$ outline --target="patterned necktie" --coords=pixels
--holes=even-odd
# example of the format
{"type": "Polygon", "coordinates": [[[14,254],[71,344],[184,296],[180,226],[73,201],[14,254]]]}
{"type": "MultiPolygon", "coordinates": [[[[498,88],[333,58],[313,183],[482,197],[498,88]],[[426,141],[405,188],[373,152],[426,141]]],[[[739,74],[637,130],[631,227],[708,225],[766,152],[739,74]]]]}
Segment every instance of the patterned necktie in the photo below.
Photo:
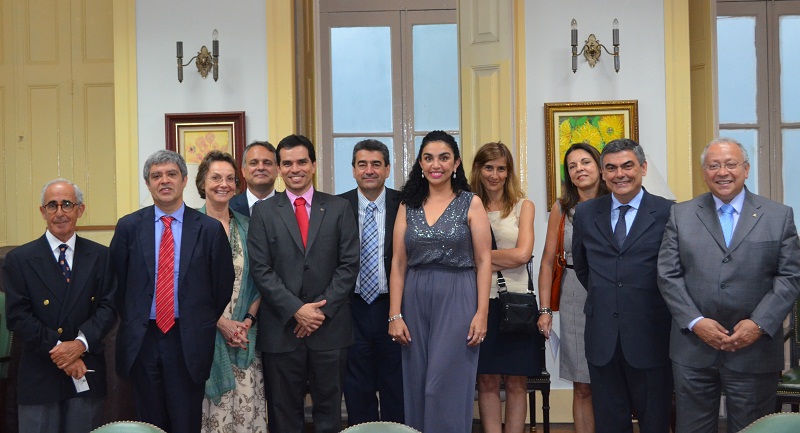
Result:
{"type": "Polygon", "coordinates": [[[733,218],[734,208],[729,204],[723,204],[720,208],[720,222],[722,229],[726,246],[729,246],[732,238],[733,228],[733,218]]]}
{"type": "Polygon", "coordinates": [[[307,240],[309,224],[309,219],[308,214],[305,207],[307,201],[302,197],[297,197],[294,202],[295,210],[295,214],[298,224],[304,248],[305,248],[307,244],[307,240]]]}
{"type": "Polygon", "coordinates": [[[378,275],[379,257],[378,226],[375,217],[377,210],[377,206],[371,202],[366,209],[361,243],[360,290],[361,297],[370,305],[379,295],[378,275]]]}
{"type": "Polygon", "coordinates": [[[627,212],[632,206],[626,205],[622,205],[618,207],[619,213],[618,219],[615,226],[614,233],[614,238],[616,241],[619,248],[622,248],[626,238],[627,232],[625,216],[627,212]]]}
{"type": "Polygon", "coordinates": [[[58,264],[61,271],[65,278],[67,283],[69,283],[71,279],[71,270],[67,261],[65,252],[66,253],[68,247],[66,244],[62,244],[58,246],[60,253],[58,259],[58,264]]]}
{"type": "Polygon", "coordinates": [[[159,249],[158,270],[156,289],[156,324],[163,333],[167,333],[174,324],[175,319],[174,304],[174,241],[171,227],[171,223],[175,218],[165,215],[160,218],[164,226],[159,249]]]}

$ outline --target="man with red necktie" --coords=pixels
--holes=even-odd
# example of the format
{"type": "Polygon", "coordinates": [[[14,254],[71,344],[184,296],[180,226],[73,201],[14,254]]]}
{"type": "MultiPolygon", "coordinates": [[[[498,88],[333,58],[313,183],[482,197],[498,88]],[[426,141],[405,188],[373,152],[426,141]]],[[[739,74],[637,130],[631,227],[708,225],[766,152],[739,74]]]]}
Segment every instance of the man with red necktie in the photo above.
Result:
{"type": "Polygon", "coordinates": [[[230,245],[224,229],[218,221],[186,206],[183,200],[183,191],[187,182],[187,167],[182,157],[175,152],[162,150],[150,156],[144,164],[143,176],[155,204],[119,219],[110,247],[110,258],[117,283],[117,299],[121,320],[117,336],[117,371],[122,377],[131,378],[138,420],[154,424],[171,433],[195,433],[200,431],[205,383],[209,376],[213,357],[217,321],[231,298],[234,276],[230,245]]]}
{"type": "Polygon", "coordinates": [[[354,288],[359,266],[359,230],[347,200],[317,191],[312,186],[316,163],[314,145],[303,135],[291,135],[282,139],[277,148],[277,162],[287,190],[270,199],[254,205],[248,236],[251,274],[262,296],[258,326],[257,349],[265,353],[264,362],[270,395],[274,396],[275,419],[269,419],[271,431],[283,433],[301,433],[303,429],[303,399],[309,384],[314,405],[313,418],[316,433],[339,432],[342,426],[341,403],[341,385],[345,366],[346,348],[354,342],[349,298],[354,288]]]}

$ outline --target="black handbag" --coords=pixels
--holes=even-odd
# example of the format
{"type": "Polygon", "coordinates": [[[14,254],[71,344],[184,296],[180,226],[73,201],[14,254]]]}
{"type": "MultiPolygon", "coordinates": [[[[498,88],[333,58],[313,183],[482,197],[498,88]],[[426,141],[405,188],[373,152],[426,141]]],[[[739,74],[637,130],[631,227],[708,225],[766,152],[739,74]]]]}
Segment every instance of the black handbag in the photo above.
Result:
{"type": "MultiPolygon", "coordinates": [[[[500,332],[507,333],[538,334],[537,324],[539,315],[538,306],[533,286],[530,270],[530,260],[526,266],[528,274],[528,292],[524,293],[513,293],[508,291],[505,280],[500,271],[497,271],[498,297],[501,304],[501,313],[500,332]]],[[[497,249],[496,241],[492,232],[492,249],[497,249]]]]}

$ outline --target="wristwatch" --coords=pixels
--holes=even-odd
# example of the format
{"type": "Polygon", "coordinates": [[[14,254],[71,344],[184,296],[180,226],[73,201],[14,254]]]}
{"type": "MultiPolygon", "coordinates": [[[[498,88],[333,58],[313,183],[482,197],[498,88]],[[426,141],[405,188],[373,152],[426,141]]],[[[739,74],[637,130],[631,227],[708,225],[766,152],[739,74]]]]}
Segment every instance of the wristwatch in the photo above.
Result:
{"type": "Polygon", "coordinates": [[[249,313],[246,313],[244,316],[243,320],[246,319],[250,319],[254,325],[257,321],[257,318],[253,315],[249,313]]]}

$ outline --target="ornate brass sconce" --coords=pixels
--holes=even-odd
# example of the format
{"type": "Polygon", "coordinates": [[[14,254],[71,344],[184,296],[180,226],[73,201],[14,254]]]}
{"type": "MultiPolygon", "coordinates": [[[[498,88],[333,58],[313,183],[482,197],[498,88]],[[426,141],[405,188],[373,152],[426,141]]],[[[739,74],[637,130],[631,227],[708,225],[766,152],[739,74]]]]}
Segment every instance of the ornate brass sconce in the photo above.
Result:
{"type": "Polygon", "coordinates": [[[592,69],[594,68],[601,55],[603,50],[614,57],[614,64],[615,72],[619,72],[620,67],[619,46],[619,22],[614,18],[612,31],[613,45],[613,52],[609,51],[605,46],[601,44],[594,34],[590,34],[580,52],[577,49],[578,43],[577,22],[574,18],[571,22],[571,36],[572,58],[572,70],[575,74],[577,70],[577,59],[578,55],[583,54],[592,69]]]}
{"type": "Polygon", "coordinates": [[[208,76],[209,71],[212,71],[214,82],[218,81],[219,71],[218,63],[219,51],[218,31],[215,29],[212,33],[212,51],[210,54],[205,44],[201,47],[200,51],[185,64],[182,63],[183,55],[183,41],[177,41],[177,56],[178,78],[179,82],[183,82],[183,67],[189,65],[194,60],[198,71],[204,79],[208,76]]]}

